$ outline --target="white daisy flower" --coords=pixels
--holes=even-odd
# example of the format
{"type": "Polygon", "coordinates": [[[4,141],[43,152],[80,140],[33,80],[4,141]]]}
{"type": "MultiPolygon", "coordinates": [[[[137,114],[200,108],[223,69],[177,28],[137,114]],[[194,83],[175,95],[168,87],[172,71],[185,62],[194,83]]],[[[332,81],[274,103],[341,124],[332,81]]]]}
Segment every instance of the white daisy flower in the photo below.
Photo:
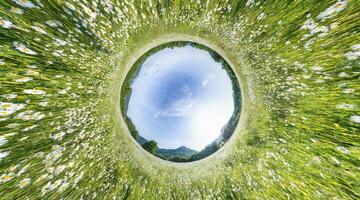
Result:
{"type": "Polygon", "coordinates": [[[257,20],[260,20],[264,18],[265,17],[265,13],[260,13],[257,18],[257,20]]]}
{"type": "Polygon", "coordinates": [[[5,63],[4,59],[0,59],[0,65],[4,65],[5,63]]]}
{"type": "Polygon", "coordinates": [[[330,29],[332,30],[338,27],[339,23],[337,22],[333,22],[335,23],[330,24],[330,29]]]}
{"type": "Polygon", "coordinates": [[[346,88],[348,89],[343,90],[343,93],[348,94],[354,93],[355,91],[355,89],[350,88],[346,88]]]}
{"type": "Polygon", "coordinates": [[[360,123],[360,116],[355,115],[350,117],[350,121],[357,123],[360,123]]]}
{"type": "Polygon", "coordinates": [[[38,67],[35,65],[27,65],[26,67],[28,68],[35,69],[38,67]]]}
{"type": "Polygon", "coordinates": [[[1,96],[7,99],[13,99],[17,97],[19,95],[15,94],[5,94],[1,96]]]}
{"type": "Polygon", "coordinates": [[[55,75],[55,78],[61,78],[65,76],[61,74],[60,74],[59,75],[55,75]]]}
{"type": "Polygon", "coordinates": [[[6,102],[0,102],[0,117],[7,116],[12,114],[19,110],[23,109],[26,106],[23,104],[17,104],[6,102]]]}
{"type": "Polygon", "coordinates": [[[9,167],[9,171],[12,172],[18,168],[20,166],[18,165],[11,165],[13,166],[9,167]]]}
{"type": "Polygon", "coordinates": [[[34,126],[27,127],[21,130],[25,132],[30,130],[38,126],[36,125],[32,125],[34,126]]]}
{"type": "Polygon", "coordinates": [[[57,166],[54,172],[55,175],[59,175],[60,174],[66,169],[66,165],[61,165],[57,166]]]}
{"type": "Polygon", "coordinates": [[[40,112],[29,111],[25,111],[20,113],[16,116],[17,119],[21,119],[26,121],[31,120],[40,120],[44,118],[45,116],[46,115],[40,112]]]}
{"type": "Polygon", "coordinates": [[[315,71],[322,71],[323,68],[318,66],[315,66],[311,68],[315,71]]]}
{"type": "Polygon", "coordinates": [[[30,69],[26,71],[26,74],[29,75],[35,76],[39,75],[39,72],[31,69],[30,69]]]}
{"type": "Polygon", "coordinates": [[[27,82],[33,80],[33,78],[29,77],[25,77],[17,79],[14,81],[22,83],[27,82]]]}
{"type": "Polygon", "coordinates": [[[341,72],[341,74],[340,72],[338,76],[341,77],[348,77],[349,75],[345,72],[341,72]]]}
{"type": "Polygon", "coordinates": [[[66,41],[59,39],[55,38],[54,40],[56,41],[54,42],[56,46],[64,46],[68,43],[66,41]]]}
{"type": "Polygon", "coordinates": [[[347,5],[347,0],[343,0],[345,1],[339,1],[325,10],[325,11],[320,13],[317,17],[317,18],[322,20],[323,22],[326,19],[334,17],[337,13],[345,9],[347,5]]]}
{"type": "Polygon", "coordinates": [[[65,190],[69,185],[69,182],[68,184],[65,180],[61,185],[58,190],[60,191],[58,192],[61,192],[65,190]]]}
{"type": "Polygon", "coordinates": [[[249,0],[246,2],[246,6],[250,6],[251,7],[254,3],[255,5],[255,0],[249,0]]]}
{"type": "Polygon", "coordinates": [[[354,45],[350,48],[354,51],[360,51],[360,44],[355,44],[357,45],[354,45]]]}
{"type": "Polygon", "coordinates": [[[39,105],[43,107],[46,107],[48,104],[48,102],[40,102],[39,105]]]}
{"type": "Polygon", "coordinates": [[[0,176],[0,183],[4,183],[10,181],[13,177],[13,173],[8,173],[10,174],[4,174],[0,176]]]}
{"type": "Polygon", "coordinates": [[[359,56],[360,58],[360,44],[355,44],[357,45],[353,45],[351,48],[352,51],[345,53],[345,58],[346,56],[348,60],[354,60],[358,58],[359,56]]]}
{"type": "Polygon", "coordinates": [[[36,31],[42,34],[47,34],[47,32],[41,28],[37,26],[32,26],[31,28],[36,31]]]}
{"type": "Polygon", "coordinates": [[[9,152],[0,152],[0,161],[4,158],[9,155],[9,152]]]}
{"type": "Polygon", "coordinates": [[[4,28],[9,29],[13,27],[13,23],[9,21],[5,20],[1,18],[0,19],[0,26],[2,26],[4,28]]]}
{"type": "Polygon", "coordinates": [[[16,14],[22,15],[23,14],[23,10],[19,8],[15,7],[11,7],[10,11],[16,14]]]}
{"type": "Polygon", "coordinates": [[[19,5],[23,7],[30,8],[34,8],[35,6],[31,1],[27,0],[11,0],[14,2],[19,5]]]}
{"type": "Polygon", "coordinates": [[[301,26],[302,31],[303,30],[308,29],[311,31],[313,30],[318,26],[317,23],[314,22],[313,19],[309,18],[311,19],[309,19],[305,21],[303,26],[301,26]]]}
{"type": "Polygon", "coordinates": [[[17,127],[20,125],[17,123],[12,123],[10,124],[9,124],[5,127],[8,128],[12,129],[17,127]]]}
{"type": "Polygon", "coordinates": [[[55,50],[52,54],[57,57],[59,57],[63,56],[64,52],[63,50],[55,50]]]}
{"type": "Polygon", "coordinates": [[[38,54],[34,51],[28,48],[23,44],[16,42],[13,43],[13,44],[15,48],[16,49],[21,52],[31,55],[36,55],[38,54]]]}
{"type": "Polygon", "coordinates": [[[62,25],[61,22],[60,22],[56,20],[49,20],[45,22],[46,24],[52,27],[57,27],[62,25]]]}
{"type": "Polygon", "coordinates": [[[66,133],[64,132],[60,132],[55,134],[50,135],[50,138],[54,140],[62,140],[66,133]]]}
{"type": "Polygon", "coordinates": [[[76,9],[71,3],[67,2],[65,2],[66,5],[70,10],[75,11],[76,9]]]}
{"type": "Polygon", "coordinates": [[[8,140],[3,136],[0,136],[0,146],[5,145],[3,144],[7,143],[8,140]]]}
{"type": "Polygon", "coordinates": [[[16,132],[12,132],[4,135],[2,136],[6,138],[8,137],[11,137],[17,134],[16,132]]]}
{"type": "Polygon", "coordinates": [[[336,106],[341,109],[346,109],[351,110],[355,109],[356,106],[353,104],[340,104],[336,106]]]}
{"type": "Polygon", "coordinates": [[[42,90],[32,89],[27,89],[23,91],[25,92],[23,93],[29,94],[42,95],[46,94],[46,92],[42,90]]]}
{"type": "Polygon", "coordinates": [[[26,166],[20,169],[16,175],[18,177],[22,175],[24,173],[25,173],[29,165],[26,165],[26,166]]]}
{"type": "Polygon", "coordinates": [[[83,4],[81,4],[82,7],[86,14],[90,16],[89,21],[91,21],[95,20],[95,19],[97,15],[97,14],[98,13],[94,12],[86,6],[83,4]]]}
{"type": "Polygon", "coordinates": [[[19,187],[20,189],[21,187],[21,189],[29,185],[31,181],[31,179],[30,178],[27,178],[23,179],[21,182],[20,180],[19,187]]]}
{"type": "Polygon", "coordinates": [[[336,146],[336,150],[341,152],[345,154],[349,154],[350,153],[348,149],[342,146],[338,146],[337,148],[336,146]]]}
{"type": "Polygon", "coordinates": [[[69,87],[58,91],[59,94],[65,94],[71,89],[69,87]]]}

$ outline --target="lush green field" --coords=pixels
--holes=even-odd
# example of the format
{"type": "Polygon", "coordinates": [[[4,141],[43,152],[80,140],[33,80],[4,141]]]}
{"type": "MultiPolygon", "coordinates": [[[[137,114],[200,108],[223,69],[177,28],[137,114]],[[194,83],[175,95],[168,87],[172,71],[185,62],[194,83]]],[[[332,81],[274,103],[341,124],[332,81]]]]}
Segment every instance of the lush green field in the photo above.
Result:
{"type": "Polygon", "coordinates": [[[360,199],[360,193],[360,22],[360,0],[329,1],[304,0],[300,1],[220,0],[87,0],[1,0],[0,8],[0,199],[256,199],[360,199]],[[130,66],[146,51],[162,43],[183,40],[196,42],[210,47],[229,61],[240,81],[243,102],[240,122],[229,142],[216,153],[202,160],[189,163],[171,163],[149,154],[138,145],[127,130],[120,109],[120,87],[130,66]]]}

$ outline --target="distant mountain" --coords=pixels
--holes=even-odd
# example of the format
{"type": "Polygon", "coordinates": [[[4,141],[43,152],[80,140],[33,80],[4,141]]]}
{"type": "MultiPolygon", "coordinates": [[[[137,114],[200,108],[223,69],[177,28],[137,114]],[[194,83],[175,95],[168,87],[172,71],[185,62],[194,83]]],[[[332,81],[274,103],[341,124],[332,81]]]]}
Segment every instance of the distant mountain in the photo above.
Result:
{"type": "MultiPolygon", "coordinates": [[[[197,153],[199,153],[198,152],[185,146],[181,146],[181,147],[174,149],[166,149],[158,148],[155,154],[158,156],[168,160],[171,160],[176,157],[179,158],[188,158],[197,153]]],[[[137,142],[141,145],[149,141],[143,137],[139,135],[137,142]]]]}
{"type": "Polygon", "coordinates": [[[225,138],[224,137],[224,131],[226,130],[227,124],[221,129],[221,133],[217,139],[216,138],[214,142],[218,145],[219,145],[223,142],[225,138]]]}
{"type": "Polygon", "coordinates": [[[182,146],[176,149],[163,149],[159,148],[156,152],[157,155],[161,157],[163,157],[169,159],[177,157],[187,158],[191,156],[192,155],[197,153],[197,151],[196,151],[184,146],[182,146]]]}
{"type": "Polygon", "coordinates": [[[141,145],[142,145],[147,142],[149,141],[147,140],[143,137],[139,135],[137,142],[141,145]]]}

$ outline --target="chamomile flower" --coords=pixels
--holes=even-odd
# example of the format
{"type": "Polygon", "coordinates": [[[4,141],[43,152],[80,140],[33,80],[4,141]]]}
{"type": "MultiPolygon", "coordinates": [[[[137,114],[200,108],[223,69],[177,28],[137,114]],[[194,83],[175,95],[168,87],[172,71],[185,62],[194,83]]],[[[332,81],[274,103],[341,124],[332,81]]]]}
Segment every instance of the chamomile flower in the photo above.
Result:
{"type": "Polygon", "coordinates": [[[354,60],[358,58],[359,56],[360,58],[360,44],[355,44],[357,45],[353,45],[351,48],[351,51],[350,51],[346,53],[345,52],[345,57],[347,57],[347,59],[351,61],[352,60],[354,60]]]}
{"type": "Polygon", "coordinates": [[[23,10],[19,8],[15,7],[11,7],[10,11],[16,14],[22,15],[23,14],[23,10]]]}
{"type": "Polygon", "coordinates": [[[334,17],[337,13],[345,9],[347,5],[347,0],[343,0],[345,1],[339,1],[325,10],[325,11],[320,13],[317,17],[317,18],[322,20],[323,22],[326,19],[334,17]]]}
{"type": "Polygon", "coordinates": [[[86,14],[89,15],[90,18],[89,19],[90,22],[94,20],[95,20],[95,19],[97,15],[97,14],[98,13],[94,12],[86,6],[83,4],[81,4],[82,7],[86,14]]]}
{"type": "Polygon", "coordinates": [[[41,28],[37,26],[32,26],[31,28],[36,31],[42,34],[47,34],[47,32],[41,28]]]}
{"type": "Polygon", "coordinates": [[[0,117],[2,117],[10,115],[14,113],[19,110],[23,109],[26,106],[23,104],[18,104],[6,102],[0,102],[0,117]]]}
{"type": "Polygon", "coordinates": [[[27,76],[28,75],[35,76],[39,75],[39,72],[35,70],[30,69],[26,71],[27,76]]]}
{"type": "Polygon", "coordinates": [[[21,119],[26,121],[31,120],[40,120],[44,118],[45,116],[46,115],[40,112],[29,111],[25,111],[20,113],[16,116],[17,119],[21,119]]]}
{"type": "Polygon", "coordinates": [[[351,94],[355,92],[355,89],[349,88],[346,89],[345,90],[344,88],[343,93],[347,94],[351,94]]]}
{"type": "Polygon", "coordinates": [[[0,152],[0,161],[4,158],[9,155],[9,152],[0,152]]]}
{"type": "Polygon", "coordinates": [[[348,149],[342,146],[338,146],[337,148],[336,146],[336,150],[341,152],[345,154],[349,154],[350,152],[348,149]]]}
{"type": "Polygon", "coordinates": [[[61,22],[60,22],[56,20],[49,20],[45,22],[46,24],[52,27],[57,27],[62,25],[61,22]]]}
{"type": "Polygon", "coordinates": [[[39,105],[43,107],[46,107],[48,104],[48,102],[44,101],[46,102],[40,102],[39,105]]]}
{"type": "Polygon", "coordinates": [[[360,123],[360,116],[355,115],[350,117],[350,121],[357,123],[360,123]]]}
{"type": "Polygon", "coordinates": [[[4,28],[9,29],[13,27],[13,23],[10,21],[5,20],[1,18],[0,19],[0,26],[2,26],[4,28]]]}
{"type": "Polygon", "coordinates": [[[36,69],[39,68],[35,65],[28,65],[25,67],[32,69],[36,69]]]}
{"type": "Polygon", "coordinates": [[[19,5],[23,7],[30,8],[34,8],[35,6],[31,1],[27,0],[11,0],[14,2],[19,5]]]}
{"type": "Polygon", "coordinates": [[[259,20],[263,19],[264,17],[265,19],[265,13],[260,13],[256,19],[259,20]]]}
{"type": "Polygon", "coordinates": [[[20,169],[16,175],[18,177],[22,175],[24,173],[25,173],[29,165],[26,165],[26,166],[20,169]]]}
{"type": "Polygon", "coordinates": [[[8,174],[4,174],[0,176],[0,183],[4,183],[9,181],[14,177],[13,174],[14,173],[10,173],[8,174]]]}
{"type": "Polygon", "coordinates": [[[356,108],[357,107],[353,104],[341,104],[337,105],[338,108],[343,109],[352,110],[356,108]]]}
{"type": "Polygon", "coordinates": [[[36,89],[26,89],[25,88],[24,93],[29,94],[40,95],[44,95],[47,93],[45,91],[36,89]]]}
{"type": "Polygon", "coordinates": [[[1,96],[7,99],[13,99],[17,97],[19,95],[15,94],[5,94],[1,96]]]}
{"type": "Polygon", "coordinates": [[[64,46],[68,43],[66,41],[59,39],[55,38],[54,40],[56,40],[54,42],[56,46],[64,46]]]}
{"type": "Polygon", "coordinates": [[[29,77],[25,77],[17,79],[14,81],[21,83],[23,83],[33,80],[33,78],[29,77]]]}
{"type": "Polygon", "coordinates": [[[30,178],[26,178],[21,181],[20,182],[18,186],[20,187],[18,188],[22,188],[21,189],[29,185],[31,181],[31,179],[30,178]]]}
{"type": "Polygon", "coordinates": [[[64,132],[58,132],[60,133],[52,134],[51,133],[50,138],[54,140],[62,140],[66,133],[64,132]]]}
{"type": "Polygon", "coordinates": [[[36,55],[38,54],[34,51],[28,48],[23,44],[16,42],[13,43],[13,44],[15,48],[16,49],[21,52],[31,55],[36,55]]]}
{"type": "Polygon", "coordinates": [[[3,136],[0,136],[0,146],[5,145],[3,144],[7,143],[8,140],[3,136]]]}
{"type": "Polygon", "coordinates": [[[67,2],[65,2],[66,5],[70,10],[75,11],[76,9],[71,3],[67,2]]]}
{"type": "Polygon", "coordinates": [[[319,66],[314,66],[313,65],[312,70],[317,71],[322,71],[323,68],[319,66]]]}

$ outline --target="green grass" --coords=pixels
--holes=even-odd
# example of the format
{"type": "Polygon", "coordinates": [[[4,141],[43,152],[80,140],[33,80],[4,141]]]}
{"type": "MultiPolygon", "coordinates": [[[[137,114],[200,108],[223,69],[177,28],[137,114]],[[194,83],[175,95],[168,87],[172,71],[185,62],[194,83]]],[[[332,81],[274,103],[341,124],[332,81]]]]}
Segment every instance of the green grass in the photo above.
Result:
{"type": "Polygon", "coordinates": [[[0,135],[8,141],[0,146],[0,152],[9,152],[0,161],[0,199],[231,199],[360,199],[360,149],[359,124],[356,117],[360,115],[359,57],[350,57],[356,54],[360,36],[359,32],[360,2],[355,0],[346,0],[346,6],[338,5],[338,10],[323,20],[317,17],[338,2],[334,0],[320,1],[257,1],[253,4],[246,3],[252,1],[192,1],[188,0],[130,1],[69,1],[55,0],[31,1],[36,7],[28,8],[9,0],[0,1],[0,102],[23,104],[24,108],[11,114],[0,113],[0,135]],[[214,49],[234,66],[234,72],[240,79],[243,100],[240,124],[227,144],[214,155],[200,161],[186,164],[173,164],[152,156],[133,141],[121,117],[120,102],[120,87],[130,66],[139,56],[159,43],[175,40],[193,40],[214,49]],[[318,28],[312,30],[301,28],[307,19],[312,19],[318,28]],[[45,91],[43,95],[25,93],[30,89],[45,91]],[[14,46],[15,41],[31,50],[17,50],[14,46]],[[55,28],[45,23],[56,19],[60,24],[55,28]],[[22,8],[22,14],[11,12],[12,7],[22,8]],[[33,78],[27,82],[18,82],[23,77],[33,78]],[[32,115],[24,116],[25,111],[32,115]]]}

